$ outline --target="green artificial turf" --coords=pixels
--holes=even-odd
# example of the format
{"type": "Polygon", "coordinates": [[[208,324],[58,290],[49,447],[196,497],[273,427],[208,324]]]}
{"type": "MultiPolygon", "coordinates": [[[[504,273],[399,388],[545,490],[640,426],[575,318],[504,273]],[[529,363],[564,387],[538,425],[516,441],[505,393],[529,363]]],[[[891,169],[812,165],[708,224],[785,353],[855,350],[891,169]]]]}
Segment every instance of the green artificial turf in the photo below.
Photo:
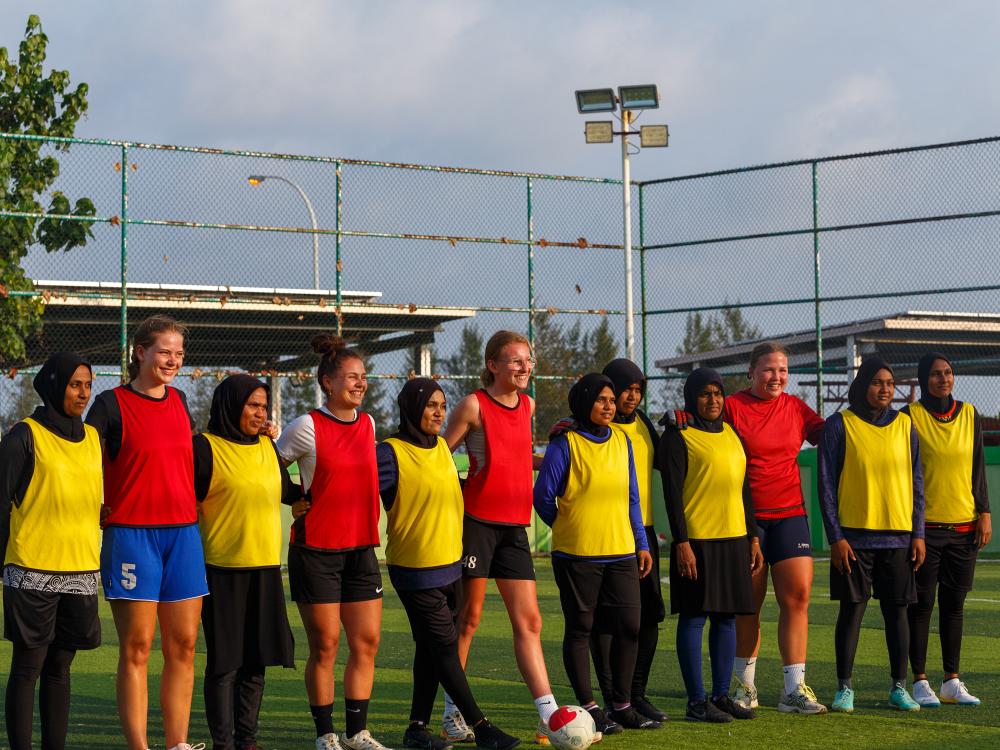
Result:
{"type": "MultiPolygon", "coordinates": [[[[781,689],[781,670],[775,642],[777,607],[771,597],[764,606],[762,650],[756,676],[762,703],[758,720],[718,726],[692,724],[682,720],[685,698],[674,649],[675,617],[663,623],[649,694],[672,718],[660,731],[633,731],[605,739],[602,748],[758,748],[762,750],[797,750],[801,748],[1000,748],[1000,563],[982,561],[977,571],[976,586],[967,605],[962,674],[971,691],[984,701],[981,707],[948,706],[906,715],[886,709],[888,682],[887,658],[877,603],[869,607],[855,668],[856,710],[853,715],[801,716],[779,714],[774,708],[781,689]]],[[[492,721],[532,743],[538,717],[514,664],[509,624],[496,590],[491,588],[469,666],[473,691],[492,721]]],[[[73,698],[68,748],[121,747],[114,695],[116,638],[108,607],[101,602],[105,645],[96,651],[79,653],[73,667],[73,698]]],[[[385,576],[387,587],[381,644],[369,724],[373,734],[391,747],[400,747],[409,709],[412,644],[405,615],[385,576]]],[[[297,670],[269,669],[258,742],[261,748],[312,748],[314,736],[302,679],[306,643],[296,608],[288,603],[297,645],[297,670]]],[[[830,702],[835,687],[833,637],[836,605],[828,600],[828,562],[818,560],[812,606],[807,680],[822,701],[830,702]]],[[[545,622],[543,640],[555,694],[560,703],[574,703],[561,662],[562,617],[548,559],[538,559],[539,599],[545,622]]],[[[204,643],[199,641],[190,741],[210,743],[204,718],[200,676],[204,666],[204,643]]],[[[150,746],[163,748],[157,707],[159,659],[155,654],[150,664],[150,746]]],[[[928,664],[935,689],[941,676],[934,667],[941,663],[934,619],[928,664]]],[[[334,720],[342,728],[343,707],[338,683],[334,720]]],[[[0,643],[0,664],[9,665],[10,643],[0,643]]],[[[336,673],[342,675],[346,638],[336,673]]],[[[706,684],[710,684],[706,645],[706,684]]]]}

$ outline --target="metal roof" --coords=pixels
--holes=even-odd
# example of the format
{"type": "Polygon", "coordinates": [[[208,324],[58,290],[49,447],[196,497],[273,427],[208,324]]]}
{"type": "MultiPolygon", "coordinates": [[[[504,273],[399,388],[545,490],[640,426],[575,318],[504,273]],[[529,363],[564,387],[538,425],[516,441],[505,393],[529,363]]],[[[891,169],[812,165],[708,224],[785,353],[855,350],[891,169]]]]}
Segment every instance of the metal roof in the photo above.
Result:
{"type": "MultiPolygon", "coordinates": [[[[897,314],[822,327],[824,372],[848,373],[859,357],[878,353],[897,368],[897,376],[913,373],[920,357],[929,350],[939,351],[961,366],[963,375],[1000,375],[1000,314],[928,311],[908,311],[897,314]]],[[[775,341],[789,350],[789,368],[799,372],[815,372],[817,330],[812,329],[743,342],[710,351],[656,359],[655,366],[664,370],[686,372],[698,366],[710,366],[724,373],[745,372],[752,348],[763,340],[775,341]]]]}

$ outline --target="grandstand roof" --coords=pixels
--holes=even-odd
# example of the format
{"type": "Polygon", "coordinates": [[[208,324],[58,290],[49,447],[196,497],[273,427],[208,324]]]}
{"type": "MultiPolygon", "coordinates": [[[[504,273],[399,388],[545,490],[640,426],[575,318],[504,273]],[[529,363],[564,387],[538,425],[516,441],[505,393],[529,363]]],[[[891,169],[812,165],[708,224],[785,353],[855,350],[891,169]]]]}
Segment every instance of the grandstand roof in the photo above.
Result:
{"type": "MultiPolygon", "coordinates": [[[[187,362],[205,368],[233,367],[254,371],[273,369],[292,371],[314,366],[318,358],[310,352],[309,339],[316,333],[336,330],[335,290],[326,290],[128,283],[128,320],[132,323],[159,312],[178,318],[192,331],[187,343],[187,362]]],[[[28,362],[40,363],[56,349],[70,346],[97,364],[116,364],[120,357],[121,285],[105,282],[55,281],[33,281],[45,301],[42,334],[28,343],[28,362]]],[[[381,293],[369,291],[342,291],[343,334],[350,344],[372,355],[430,344],[444,322],[473,317],[476,311],[468,308],[431,308],[380,303],[381,293]]]]}
{"type": "MultiPolygon", "coordinates": [[[[849,374],[863,356],[878,354],[895,366],[898,376],[912,375],[921,356],[929,350],[939,351],[961,366],[963,375],[997,375],[1000,364],[1000,314],[956,312],[907,311],[888,316],[826,326],[822,328],[824,372],[849,374]]],[[[686,372],[700,366],[710,366],[724,373],[745,372],[750,352],[762,339],[742,342],[710,351],[656,359],[655,366],[664,370],[686,372]]],[[[789,352],[789,366],[793,371],[815,373],[816,329],[810,329],[766,338],[784,346],[789,352]]]]}

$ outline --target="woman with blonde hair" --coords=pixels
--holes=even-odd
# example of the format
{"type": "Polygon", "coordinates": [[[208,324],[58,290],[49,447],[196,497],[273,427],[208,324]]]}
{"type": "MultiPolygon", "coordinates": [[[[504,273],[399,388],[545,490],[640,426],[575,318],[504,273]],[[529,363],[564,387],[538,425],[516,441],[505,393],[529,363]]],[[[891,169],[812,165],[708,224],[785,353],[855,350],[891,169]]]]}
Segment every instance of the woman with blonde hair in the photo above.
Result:
{"type": "MultiPolygon", "coordinates": [[[[541,718],[536,738],[547,742],[548,719],[558,707],[551,690],[540,640],[542,621],[537,599],[535,574],[525,527],[531,523],[533,472],[532,420],[535,408],[534,400],[525,394],[535,362],[527,337],[510,331],[499,331],[490,338],[485,347],[485,367],[481,376],[483,387],[461,400],[449,420],[443,437],[453,452],[464,442],[469,455],[469,472],[463,489],[464,507],[463,551],[464,601],[459,620],[459,654],[465,666],[482,611],[488,580],[493,577],[504,601],[513,630],[515,659],[541,718]]],[[[446,694],[443,734],[452,742],[472,740],[472,732],[451,699],[446,694]]]]}
{"type": "Polygon", "coordinates": [[[158,315],[143,320],[133,335],[131,360],[128,367],[129,382],[98,395],[86,421],[101,435],[104,449],[104,536],[101,554],[101,573],[105,596],[109,600],[120,644],[116,689],[120,720],[129,750],[147,749],[148,661],[158,622],[164,663],[161,679],[160,700],[167,747],[176,750],[192,750],[187,741],[194,676],[194,655],[203,598],[208,593],[202,544],[199,536],[193,475],[192,422],[184,393],[170,386],[184,362],[186,329],[170,317],[158,315]]]}

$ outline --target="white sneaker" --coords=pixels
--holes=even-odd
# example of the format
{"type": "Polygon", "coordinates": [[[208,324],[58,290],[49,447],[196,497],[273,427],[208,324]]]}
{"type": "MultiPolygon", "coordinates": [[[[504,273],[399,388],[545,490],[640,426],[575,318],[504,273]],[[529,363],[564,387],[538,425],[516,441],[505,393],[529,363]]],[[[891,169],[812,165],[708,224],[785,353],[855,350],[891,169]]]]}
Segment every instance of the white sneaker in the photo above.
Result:
{"type": "Polygon", "coordinates": [[[391,750],[372,737],[367,729],[364,729],[349,738],[345,734],[341,735],[341,746],[350,750],[391,750]]]}
{"type": "Polygon", "coordinates": [[[183,743],[179,743],[170,750],[206,750],[206,743],[200,743],[196,745],[192,745],[188,743],[184,742],[183,743]]]}
{"type": "Polygon", "coordinates": [[[733,702],[747,709],[755,709],[759,708],[758,693],[754,684],[745,684],[737,679],[737,685],[732,698],[733,702]]]}
{"type": "Polygon", "coordinates": [[[334,733],[328,733],[316,738],[315,744],[316,750],[343,750],[337,735],[334,733]]]}
{"type": "Polygon", "coordinates": [[[922,708],[935,708],[940,707],[941,702],[931,687],[928,680],[924,679],[913,682],[912,697],[922,708]]]}
{"type": "Polygon", "coordinates": [[[475,742],[475,734],[467,724],[460,711],[456,710],[444,714],[442,722],[442,726],[441,737],[452,743],[460,743],[475,742]]]}
{"type": "Polygon", "coordinates": [[[980,700],[968,692],[964,683],[957,678],[953,678],[942,683],[939,695],[941,703],[971,706],[980,705],[980,700]]]}

